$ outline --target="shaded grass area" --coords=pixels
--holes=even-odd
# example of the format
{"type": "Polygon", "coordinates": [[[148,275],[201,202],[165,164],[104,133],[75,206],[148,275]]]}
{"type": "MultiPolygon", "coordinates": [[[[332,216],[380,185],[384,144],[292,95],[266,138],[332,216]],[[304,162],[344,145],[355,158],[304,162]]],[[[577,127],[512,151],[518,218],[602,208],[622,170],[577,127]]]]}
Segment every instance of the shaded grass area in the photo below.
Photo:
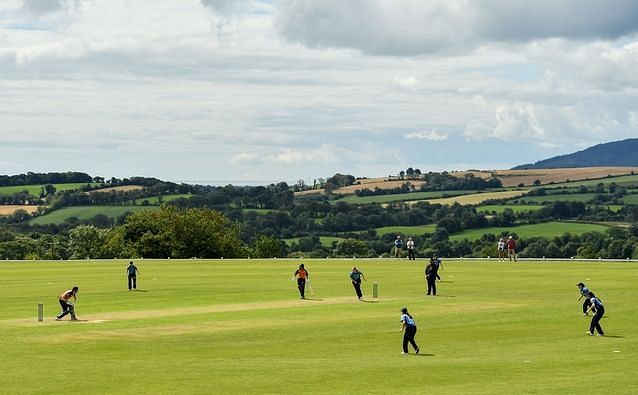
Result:
{"type": "Polygon", "coordinates": [[[461,232],[450,235],[450,240],[455,241],[459,241],[465,239],[472,241],[480,238],[485,234],[493,234],[498,236],[504,232],[511,233],[515,233],[520,237],[524,238],[539,237],[545,237],[549,238],[559,236],[568,233],[578,235],[589,232],[598,232],[603,233],[609,228],[604,225],[585,223],[565,222],[553,221],[551,222],[516,226],[512,227],[495,227],[476,229],[465,230],[461,232]]]}
{"type": "Polygon", "coordinates": [[[82,220],[88,220],[99,214],[102,214],[114,219],[128,212],[134,212],[142,210],[155,210],[159,208],[159,206],[74,206],[72,207],[66,207],[38,217],[29,220],[30,224],[44,225],[45,224],[60,224],[70,218],[75,217],[82,220]]]}
{"type": "Polygon", "coordinates": [[[638,275],[637,265],[616,263],[515,263],[445,262],[437,298],[423,296],[422,262],[356,260],[356,265],[369,277],[363,288],[367,299],[372,282],[379,282],[381,298],[373,303],[357,303],[347,275],[353,264],[352,260],[303,260],[311,274],[316,300],[299,301],[291,276],[299,262],[291,260],[211,261],[139,261],[139,283],[144,292],[127,292],[125,286],[125,262],[0,263],[0,294],[5,302],[0,333],[0,342],[5,360],[3,391],[9,393],[56,393],[69,385],[68,375],[60,374],[60,368],[73,360],[74,390],[86,393],[210,393],[468,393],[576,393],[582,390],[582,377],[589,374],[590,366],[596,366],[596,393],[631,393],[638,383],[634,370],[638,355],[635,279],[638,275]],[[589,320],[581,315],[575,282],[584,281],[603,299],[608,311],[602,324],[609,336],[602,338],[585,336],[589,320]],[[57,311],[55,295],[75,284],[80,286],[78,317],[93,320],[115,314],[120,316],[104,322],[71,323],[50,320],[57,311]],[[400,355],[399,308],[407,306],[418,324],[417,340],[423,355],[400,355]],[[35,323],[35,308],[37,302],[45,302],[46,322],[35,323]],[[189,313],[189,308],[195,307],[228,308],[221,312],[189,313]],[[239,302],[250,308],[237,309],[239,302]],[[160,315],[169,310],[175,314],[160,315]]]}

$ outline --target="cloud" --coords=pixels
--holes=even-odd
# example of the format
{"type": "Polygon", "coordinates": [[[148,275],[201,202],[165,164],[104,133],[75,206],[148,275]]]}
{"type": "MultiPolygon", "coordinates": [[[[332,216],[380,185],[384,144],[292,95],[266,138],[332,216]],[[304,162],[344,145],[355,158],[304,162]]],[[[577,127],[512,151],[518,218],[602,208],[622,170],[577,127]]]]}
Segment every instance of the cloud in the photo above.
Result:
{"type": "Polygon", "coordinates": [[[638,32],[638,2],[631,0],[597,0],[585,2],[578,0],[539,0],[532,2],[525,0],[460,0],[456,1],[440,0],[421,1],[407,0],[392,1],[388,0],[287,0],[280,3],[276,24],[281,35],[288,40],[314,48],[349,48],[375,55],[408,56],[436,53],[467,51],[488,43],[527,42],[552,38],[564,38],[574,40],[603,39],[614,39],[638,32]]]}
{"type": "Polygon", "coordinates": [[[59,11],[67,10],[71,8],[76,7],[80,4],[82,0],[23,0],[23,7],[30,12],[36,15],[42,15],[59,11]]]}
{"type": "Polygon", "coordinates": [[[413,132],[406,135],[405,136],[406,139],[423,140],[438,141],[442,141],[448,138],[447,134],[442,132],[438,132],[435,130],[431,130],[429,131],[425,131],[413,132]]]}
{"type": "Polygon", "coordinates": [[[228,17],[239,15],[245,12],[248,8],[248,6],[251,2],[251,0],[201,0],[202,5],[211,9],[217,13],[223,16],[228,17]]]}

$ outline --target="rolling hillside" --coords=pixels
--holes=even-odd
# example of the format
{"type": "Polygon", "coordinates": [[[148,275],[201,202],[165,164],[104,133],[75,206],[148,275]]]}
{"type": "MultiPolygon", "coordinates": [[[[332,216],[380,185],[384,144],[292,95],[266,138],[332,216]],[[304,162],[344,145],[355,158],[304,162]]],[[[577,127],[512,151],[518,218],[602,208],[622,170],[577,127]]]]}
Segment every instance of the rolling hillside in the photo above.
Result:
{"type": "Polygon", "coordinates": [[[624,140],[601,144],[570,154],[558,156],[536,162],[532,164],[525,164],[516,167],[512,170],[533,169],[558,168],[592,167],[609,166],[638,166],[638,138],[633,138],[624,140]]]}

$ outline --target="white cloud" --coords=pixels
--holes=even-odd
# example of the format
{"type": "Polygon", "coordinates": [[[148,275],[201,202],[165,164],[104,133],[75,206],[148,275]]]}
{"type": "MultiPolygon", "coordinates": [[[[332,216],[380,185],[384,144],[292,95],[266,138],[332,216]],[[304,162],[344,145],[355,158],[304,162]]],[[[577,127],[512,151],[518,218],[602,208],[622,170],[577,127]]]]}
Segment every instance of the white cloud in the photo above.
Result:
{"type": "Polygon", "coordinates": [[[277,23],[281,34],[289,40],[311,47],[335,47],[356,49],[369,54],[402,56],[473,49],[490,42],[526,42],[558,37],[579,40],[602,38],[615,39],[638,31],[638,3],[632,0],[615,0],[583,2],[579,0],[564,0],[560,2],[549,0],[539,0],[532,2],[525,0],[436,0],[424,1],[402,0],[397,1],[381,0],[288,0],[281,2],[277,23]]]}
{"type": "Polygon", "coordinates": [[[441,141],[445,140],[449,137],[446,133],[435,131],[437,130],[431,130],[429,131],[423,131],[413,132],[406,135],[405,136],[406,139],[420,140],[441,141]]]}

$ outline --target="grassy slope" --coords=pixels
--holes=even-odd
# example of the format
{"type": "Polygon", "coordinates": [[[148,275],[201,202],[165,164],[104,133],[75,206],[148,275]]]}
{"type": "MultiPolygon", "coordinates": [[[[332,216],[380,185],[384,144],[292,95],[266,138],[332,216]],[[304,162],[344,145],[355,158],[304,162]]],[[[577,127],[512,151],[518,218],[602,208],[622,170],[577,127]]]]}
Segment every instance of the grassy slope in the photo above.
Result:
{"type": "Polygon", "coordinates": [[[133,212],[141,210],[149,209],[151,210],[158,209],[158,206],[76,206],[72,207],[66,207],[52,212],[43,216],[37,217],[29,221],[30,224],[57,224],[62,223],[67,219],[73,217],[84,220],[89,219],[99,214],[103,214],[111,218],[116,218],[127,212],[133,212]]]}
{"type": "MultiPolygon", "coordinates": [[[[165,195],[161,197],[163,203],[164,202],[169,202],[175,200],[179,198],[188,198],[193,196],[194,195],[186,194],[176,194],[172,195],[165,195]]],[[[136,202],[139,206],[144,200],[146,200],[152,205],[159,205],[160,203],[160,197],[156,196],[152,196],[154,197],[148,197],[137,199],[136,202]]]]}
{"type": "Polygon", "coordinates": [[[392,226],[377,228],[375,229],[378,235],[391,234],[398,234],[398,233],[406,235],[421,235],[427,233],[435,233],[435,227],[434,223],[429,225],[411,226],[392,226]]]}
{"type": "Polygon", "coordinates": [[[638,175],[625,175],[627,176],[610,177],[602,179],[586,180],[578,181],[574,181],[566,183],[559,183],[543,186],[548,188],[561,187],[566,187],[564,186],[572,187],[585,186],[590,187],[598,185],[599,183],[608,184],[613,182],[621,186],[634,186],[638,185],[638,175]]]}
{"type": "MultiPolygon", "coordinates": [[[[327,247],[331,247],[333,241],[339,242],[340,241],[345,239],[340,237],[324,236],[319,236],[321,245],[327,247]]],[[[284,239],[283,240],[284,242],[290,246],[293,242],[298,242],[298,240],[302,238],[300,237],[294,237],[296,238],[284,239]]]]}
{"type": "Polygon", "coordinates": [[[422,192],[416,192],[399,194],[372,196],[359,197],[357,196],[351,195],[338,200],[331,201],[334,205],[338,202],[346,202],[352,204],[361,204],[384,203],[404,201],[409,201],[429,199],[440,198],[444,196],[456,196],[474,193],[475,191],[471,191],[444,191],[422,192]]]}
{"type": "Polygon", "coordinates": [[[535,203],[540,204],[546,202],[552,203],[558,201],[565,201],[586,202],[594,198],[597,195],[594,193],[575,193],[571,194],[554,194],[542,196],[527,196],[516,198],[511,201],[523,201],[527,203],[535,203]]]}
{"type": "MultiPolygon", "coordinates": [[[[9,194],[18,193],[27,190],[30,195],[38,196],[41,192],[41,188],[44,184],[39,185],[35,185],[13,186],[4,186],[0,187],[0,194],[9,194]]],[[[53,184],[57,191],[72,190],[78,189],[83,186],[87,185],[87,183],[66,183],[62,184],[53,184]]],[[[97,184],[90,184],[93,185],[99,185],[97,184]]]]}
{"type": "Polygon", "coordinates": [[[4,301],[0,338],[3,360],[3,393],[56,393],[67,390],[89,393],[309,393],[567,393],[579,393],[593,373],[596,394],[631,393],[638,385],[635,367],[638,360],[638,314],[634,314],[638,299],[634,280],[638,275],[638,266],[621,263],[517,264],[445,262],[437,298],[423,296],[422,263],[356,261],[370,281],[364,284],[364,294],[369,295],[371,281],[379,282],[382,299],[375,303],[356,303],[347,275],[353,261],[303,260],[310,271],[317,300],[298,301],[294,284],[289,279],[298,262],[279,261],[224,262],[185,261],[155,262],[141,260],[139,282],[144,292],[129,292],[125,290],[124,262],[0,263],[1,295],[4,301]],[[582,280],[592,287],[606,304],[608,312],[602,324],[609,336],[602,338],[585,336],[589,320],[581,316],[575,283],[582,280]],[[80,286],[79,318],[109,321],[81,323],[55,322],[50,318],[58,311],[55,295],[74,284],[80,286]],[[423,355],[400,355],[399,308],[407,305],[420,327],[416,337],[423,355]],[[39,324],[34,321],[37,302],[45,302],[46,322],[39,324]]]}
{"type": "Polygon", "coordinates": [[[500,214],[506,209],[511,209],[514,213],[527,212],[539,210],[544,206],[540,205],[487,205],[483,206],[477,207],[477,212],[490,213],[495,213],[500,214]]]}
{"type": "Polygon", "coordinates": [[[535,237],[550,237],[560,236],[566,233],[577,234],[582,234],[588,232],[605,232],[608,228],[607,226],[595,224],[566,222],[556,222],[551,222],[527,225],[523,225],[514,227],[500,227],[466,230],[462,232],[451,235],[449,240],[462,240],[467,238],[469,240],[475,240],[486,234],[493,234],[498,235],[504,232],[511,232],[515,233],[520,237],[526,238],[535,237]]]}

